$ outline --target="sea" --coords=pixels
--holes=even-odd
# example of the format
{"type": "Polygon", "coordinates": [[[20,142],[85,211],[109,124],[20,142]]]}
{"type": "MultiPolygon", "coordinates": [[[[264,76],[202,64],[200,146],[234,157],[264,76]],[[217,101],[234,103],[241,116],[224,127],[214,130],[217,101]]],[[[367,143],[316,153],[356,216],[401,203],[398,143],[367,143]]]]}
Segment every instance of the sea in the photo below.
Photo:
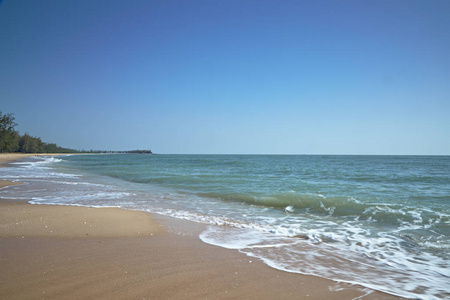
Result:
{"type": "Polygon", "coordinates": [[[353,156],[331,155],[167,155],[112,154],[108,155],[77,155],[53,157],[35,157],[17,162],[12,167],[0,168],[0,178],[27,183],[0,189],[0,198],[26,200],[33,204],[71,205],[95,207],[117,207],[154,213],[206,224],[199,238],[206,243],[238,251],[261,260],[271,267],[289,272],[313,275],[341,282],[356,284],[391,294],[413,299],[450,299],[450,156],[353,156]]]}

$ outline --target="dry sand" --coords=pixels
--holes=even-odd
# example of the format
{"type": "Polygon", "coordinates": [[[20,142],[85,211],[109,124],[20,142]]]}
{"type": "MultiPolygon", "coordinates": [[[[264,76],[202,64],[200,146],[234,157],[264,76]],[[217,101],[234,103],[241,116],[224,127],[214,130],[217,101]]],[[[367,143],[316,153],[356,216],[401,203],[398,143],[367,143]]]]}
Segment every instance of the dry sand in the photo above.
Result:
{"type": "MultiPolygon", "coordinates": [[[[289,273],[270,268],[262,262],[233,250],[229,250],[205,244],[199,240],[198,234],[204,229],[203,225],[137,211],[129,211],[116,208],[95,208],[64,206],[32,205],[23,202],[0,200],[0,299],[357,299],[392,299],[396,297],[364,288],[336,282],[316,277],[289,273]]],[[[1,181],[0,186],[9,184],[9,181],[1,181]]]]}

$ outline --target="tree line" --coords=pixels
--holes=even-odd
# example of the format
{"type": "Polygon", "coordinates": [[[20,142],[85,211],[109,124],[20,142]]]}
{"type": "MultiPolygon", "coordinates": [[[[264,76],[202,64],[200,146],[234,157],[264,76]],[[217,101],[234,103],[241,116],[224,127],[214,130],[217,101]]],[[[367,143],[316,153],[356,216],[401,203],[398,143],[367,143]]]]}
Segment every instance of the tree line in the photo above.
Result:
{"type": "Polygon", "coordinates": [[[61,147],[53,143],[46,143],[42,141],[40,137],[35,137],[31,136],[27,133],[20,135],[18,131],[14,130],[16,125],[13,113],[5,114],[4,115],[0,109],[0,153],[9,152],[32,153],[91,153],[100,154],[104,153],[113,154],[153,154],[151,150],[142,150],[120,151],[108,151],[100,150],[80,151],[61,147]]]}
{"type": "Polygon", "coordinates": [[[18,131],[15,130],[15,126],[17,126],[14,115],[10,113],[8,114],[4,114],[0,110],[0,152],[10,152],[33,153],[78,153],[79,151],[71,149],[60,147],[53,143],[46,143],[42,141],[40,137],[35,137],[31,136],[27,133],[20,135],[18,131]]]}

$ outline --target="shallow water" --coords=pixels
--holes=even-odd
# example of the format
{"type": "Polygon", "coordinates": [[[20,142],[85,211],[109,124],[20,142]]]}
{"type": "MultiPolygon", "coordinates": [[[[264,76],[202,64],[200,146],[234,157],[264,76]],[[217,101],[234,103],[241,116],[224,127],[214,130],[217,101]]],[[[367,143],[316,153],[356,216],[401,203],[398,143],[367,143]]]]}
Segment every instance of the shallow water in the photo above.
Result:
{"type": "Polygon", "coordinates": [[[261,259],[274,268],[354,283],[404,297],[429,299],[450,298],[450,156],[298,156],[230,155],[77,155],[66,157],[38,159],[34,158],[10,168],[0,169],[0,178],[24,181],[28,186],[15,186],[0,190],[0,197],[25,199],[35,203],[99,206],[116,206],[153,212],[212,225],[199,236],[204,242],[236,250],[261,259]]]}

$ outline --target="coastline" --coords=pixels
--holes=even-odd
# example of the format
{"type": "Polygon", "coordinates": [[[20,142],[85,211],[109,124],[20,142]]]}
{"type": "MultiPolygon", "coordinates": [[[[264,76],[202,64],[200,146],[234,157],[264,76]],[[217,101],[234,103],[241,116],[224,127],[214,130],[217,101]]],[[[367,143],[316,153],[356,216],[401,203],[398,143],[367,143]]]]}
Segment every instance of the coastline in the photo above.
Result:
{"type": "MultiPolygon", "coordinates": [[[[204,225],[138,211],[133,211],[116,208],[93,208],[68,206],[34,205],[22,201],[1,199],[0,204],[0,254],[0,297],[9,299],[50,298],[78,299],[82,298],[117,299],[143,298],[162,299],[192,299],[202,298],[223,299],[230,298],[253,299],[303,299],[397,299],[397,297],[350,284],[339,283],[318,277],[289,273],[270,268],[261,261],[247,256],[234,250],[228,250],[203,243],[197,235],[205,229],[204,225]]],[[[10,185],[9,181],[2,181],[0,187],[10,185]]]]}

